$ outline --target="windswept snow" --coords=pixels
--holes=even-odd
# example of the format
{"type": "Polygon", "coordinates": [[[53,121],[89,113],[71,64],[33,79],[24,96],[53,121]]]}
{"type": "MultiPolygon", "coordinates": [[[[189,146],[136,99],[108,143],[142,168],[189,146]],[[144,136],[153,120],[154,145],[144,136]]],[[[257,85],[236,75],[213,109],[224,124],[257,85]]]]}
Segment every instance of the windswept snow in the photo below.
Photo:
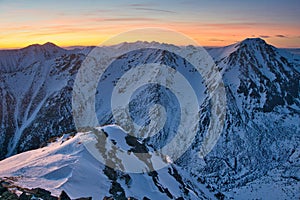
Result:
{"type": "MultiPolygon", "coordinates": [[[[89,131],[84,133],[78,133],[73,137],[63,137],[43,148],[22,153],[8,158],[0,162],[0,177],[16,177],[14,184],[22,187],[31,188],[42,187],[52,192],[53,195],[59,195],[63,189],[69,194],[71,198],[76,198],[86,196],[92,196],[94,200],[102,199],[106,196],[112,196],[109,192],[111,187],[112,181],[104,172],[105,166],[91,155],[84,144],[87,140],[95,140],[95,135],[89,131]]],[[[214,194],[202,185],[196,182],[188,184],[199,187],[197,188],[188,187],[185,195],[182,191],[183,184],[176,179],[176,176],[172,176],[174,170],[178,170],[182,176],[191,182],[194,180],[187,173],[174,166],[157,171],[157,179],[155,183],[152,176],[147,173],[137,174],[128,174],[130,178],[128,182],[121,176],[117,178],[127,197],[134,197],[140,199],[147,197],[153,199],[170,199],[165,192],[161,192],[159,188],[166,189],[175,197],[184,197],[190,199],[199,199],[199,195],[208,197],[214,199],[214,194]]],[[[123,139],[124,132],[116,126],[99,127],[98,130],[103,130],[111,136],[110,139],[120,143],[124,142],[123,139]]]]}

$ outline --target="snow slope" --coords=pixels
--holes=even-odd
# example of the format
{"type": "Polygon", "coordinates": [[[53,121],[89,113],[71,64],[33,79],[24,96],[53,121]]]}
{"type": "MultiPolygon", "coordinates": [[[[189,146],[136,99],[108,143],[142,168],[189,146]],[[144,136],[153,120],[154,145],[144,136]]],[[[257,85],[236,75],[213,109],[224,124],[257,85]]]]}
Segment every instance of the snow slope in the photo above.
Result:
{"type": "MultiPolygon", "coordinates": [[[[90,131],[85,133],[78,133],[75,137],[65,136],[43,148],[22,153],[0,161],[0,177],[15,177],[14,184],[28,188],[42,187],[52,192],[53,195],[59,195],[63,189],[69,194],[71,198],[78,198],[84,196],[91,196],[95,199],[102,199],[106,196],[113,196],[118,199],[123,199],[126,197],[133,197],[139,199],[146,197],[153,199],[172,199],[182,197],[185,199],[215,199],[214,192],[209,191],[204,185],[199,185],[195,179],[174,165],[165,168],[154,173],[128,174],[113,170],[104,166],[104,165],[92,156],[83,144],[89,140],[95,140],[95,134],[90,131]]],[[[104,130],[108,135],[109,139],[128,146],[124,140],[124,134],[118,126],[107,126],[94,129],[99,131],[104,130]]]]}
{"type": "MultiPolygon", "coordinates": [[[[2,101],[0,105],[0,119],[1,123],[0,130],[0,158],[12,155],[18,152],[38,147],[58,132],[70,132],[72,129],[72,120],[69,115],[71,108],[69,103],[71,95],[69,94],[71,90],[72,82],[77,70],[80,66],[81,60],[85,58],[81,50],[75,51],[67,51],[51,43],[47,43],[43,45],[34,45],[18,50],[10,50],[0,51],[0,97],[2,101]],[[36,142],[27,142],[32,140],[36,142]]],[[[86,48],[85,53],[88,52],[86,48]]]]}

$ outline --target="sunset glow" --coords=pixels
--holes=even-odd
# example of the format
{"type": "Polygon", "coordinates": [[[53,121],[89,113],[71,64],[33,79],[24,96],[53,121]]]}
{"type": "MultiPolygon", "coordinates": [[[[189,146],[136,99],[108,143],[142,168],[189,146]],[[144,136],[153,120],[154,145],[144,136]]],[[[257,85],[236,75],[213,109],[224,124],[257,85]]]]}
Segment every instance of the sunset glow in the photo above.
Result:
{"type": "MultiPolygon", "coordinates": [[[[164,1],[158,1],[156,2],[143,0],[136,3],[129,1],[69,1],[14,1],[2,0],[0,3],[0,15],[1,19],[0,24],[1,29],[0,36],[0,48],[5,49],[25,47],[30,44],[52,42],[61,46],[86,45],[97,45],[109,38],[119,33],[133,29],[147,27],[158,27],[170,29],[177,31],[186,35],[197,41],[200,45],[209,46],[222,46],[231,44],[249,37],[260,37],[272,44],[279,47],[300,47],[300,4],[298,0],[282,1],[270,1],[256,0],[251,2],[245,1],[223,1],[219,0],[207,1],[202,0],[164,1]]],[[[177,40],[173,43],[180,43],[177,40]]]]}

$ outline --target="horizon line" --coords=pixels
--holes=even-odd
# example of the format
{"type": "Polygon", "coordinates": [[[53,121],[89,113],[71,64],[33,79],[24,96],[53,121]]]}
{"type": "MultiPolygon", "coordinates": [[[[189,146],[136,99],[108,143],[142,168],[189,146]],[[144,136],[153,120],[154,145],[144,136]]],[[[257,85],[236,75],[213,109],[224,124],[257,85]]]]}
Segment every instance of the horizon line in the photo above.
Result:
{"type": "MultiPolygon", "coordinates": [[[[54,45],[67,50],[70,50],[78,48],[97,47],[101,47],[102,45],[83,45],[77,44],[79,45],[73,44],[75,45],[70,45],[64,46],[66,45],[60,45],[54,42],[50,41],[42,43],[33,43],[25,46],[19,47],[13,47],[9,48],[5,47],[4,48],[0,47],[0,50],[18,50],[26,48],[30,46],[37,45],[43,46],[44,45],[48,43],[53,44],[55,44],[54,45]]],[[[278,47],[265,41],[263,38],[259,37],[248,37],[240,41],[236,41],[235,43],[232,43],[224,45],[197,45],[198,47],[209,48],[220,48],[236,44],[250,38],[251,39],[256,39],[258,38],[264,41],[268,44],[280,49],[299,49],[300,47],[278,47]]],[[[126,43],[145,42],[149,42],[149,43],[153,42],[157,42],[161,44],[167,44],[179,46],[188,46],[189,44],[184,45],[180,45],[167,43],[156,41],[144,41],[138,40],[133,42],[128,42],[126,43]]],[[[117,44],[105,45],[102,46],[110,46],[117,45],[127,42],[125,41],[117,44]]]]}

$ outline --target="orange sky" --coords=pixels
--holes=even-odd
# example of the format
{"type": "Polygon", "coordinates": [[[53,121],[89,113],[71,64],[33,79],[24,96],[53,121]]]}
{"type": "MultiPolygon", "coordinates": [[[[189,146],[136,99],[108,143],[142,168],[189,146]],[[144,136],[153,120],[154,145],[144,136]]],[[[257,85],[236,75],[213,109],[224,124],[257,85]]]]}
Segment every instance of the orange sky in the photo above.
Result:
{"type": "MultiPolygon", "coordinates": [[[[218,0],[208,1],[197,1],[189,0],[180,2],[168,1],[168,0],[157,3],[144,0],[134,4],[132,1],[109,1],[105,2],[97,1],[53,1],[49,2],[4,0],[0,2],[0,15],[1,19],[0,24],[0,49],[18,48],[37,43],[42,44],[48,42],[52,42],[60,46],[87,45],[97,45],[113,36],[122,32],[137,28],[150,27],[156,27],[167,28],[185,34],[195,40],[201,45],[206,46],[222,46],[237,42],[249,37],[261,37],[270,43],[278,47],[300,47],[300,26],[299,19],[300,7],[298,1],[274,1],[271,5],[262,0],[249,3],[230,0],[225,4],[218,0]]],[[[174,41],[175,44],[180,42],[174,41]]]]}

